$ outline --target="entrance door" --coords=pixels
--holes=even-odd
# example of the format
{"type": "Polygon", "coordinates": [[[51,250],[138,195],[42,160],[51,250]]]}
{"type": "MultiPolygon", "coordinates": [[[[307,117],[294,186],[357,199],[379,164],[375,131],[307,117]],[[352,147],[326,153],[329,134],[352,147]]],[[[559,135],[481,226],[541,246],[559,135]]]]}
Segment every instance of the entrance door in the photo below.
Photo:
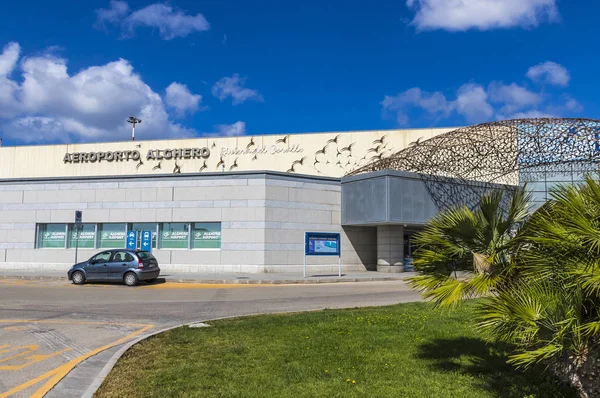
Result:
{"type": "Polygon", "coordinates": [[[116,251],[108,264],[108,278],[116,280],[121,280],[123,277],[125,271],[133,267],[137,267],[134,257],[129,253],[125,251],[116,251]]]}
{"type": "Polygon", "coordinates": [[[89,262],[85,269],[87,276],[87,280],[103,280],[108,278],[108,264],[112,254],[109,250],[105,252],[102,252],[92,257],[89,262]]]}

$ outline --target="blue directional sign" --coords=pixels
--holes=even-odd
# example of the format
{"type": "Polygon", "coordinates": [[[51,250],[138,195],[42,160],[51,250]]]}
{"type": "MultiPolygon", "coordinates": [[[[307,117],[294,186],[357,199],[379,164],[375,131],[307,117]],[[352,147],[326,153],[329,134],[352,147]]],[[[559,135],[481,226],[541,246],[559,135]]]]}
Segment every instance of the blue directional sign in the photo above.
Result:
{"type": "Polygon", "coordinates": [[[148,251],[146,252],[151,252],[152,248],[152,232],[150,231],[142,231],[142,237],[141,250],[148,251]]]}
{"type": "Polygon", "coordinates": [[[134,250],[136,249],[137,236],[137,232],[135,231],[129,231],[127,235],[127,249],[134,250]]]}

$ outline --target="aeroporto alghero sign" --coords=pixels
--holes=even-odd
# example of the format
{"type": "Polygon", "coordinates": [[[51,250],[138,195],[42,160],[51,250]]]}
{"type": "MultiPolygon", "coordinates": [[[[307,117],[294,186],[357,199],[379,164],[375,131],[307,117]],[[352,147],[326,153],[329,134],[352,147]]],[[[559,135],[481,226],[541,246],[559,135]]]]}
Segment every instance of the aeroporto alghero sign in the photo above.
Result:
{"type": "MultiPolygon", "coordinates": [[[[101,161],[112,162],[117,161],[117,162],[133,160],[134,161],[139,161],[141,157],[141,153],[136,150],[128,150],[126,151],[88,152],[70,153],[65,154],[63,160],[66,163],[103,162],[101,161]]],[[[148,150],[146,157],[147,160],[193,159],[208,158],[210,155],[210,150],[206,147],[201,148],[186,148],[178,149],[148,150]]]]}

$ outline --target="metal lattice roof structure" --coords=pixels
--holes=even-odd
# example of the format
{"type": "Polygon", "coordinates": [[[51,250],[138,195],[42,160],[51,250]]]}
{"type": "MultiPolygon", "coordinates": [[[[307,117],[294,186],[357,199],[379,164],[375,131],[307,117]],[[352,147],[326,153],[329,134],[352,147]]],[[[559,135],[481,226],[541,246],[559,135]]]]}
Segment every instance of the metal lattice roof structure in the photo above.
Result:
{"type": "Polygon", "coordinates": [[[437,207],[442,209],[461,204],[473,205],[478,202],[482,194],[498,184],[510,187],[523,183],[524,171],[529,181],[544,178],[550,173],[558,174],[571,172],[574,164],[589,172],[598,172],[600,164],[600,120],[573,118],[537,118],[505,120],[460,128],[424,141],[417,140],[404,149],[380,160],[374,161],[347,174],[352,175],[388,169],[420,173],[437,207]]]}

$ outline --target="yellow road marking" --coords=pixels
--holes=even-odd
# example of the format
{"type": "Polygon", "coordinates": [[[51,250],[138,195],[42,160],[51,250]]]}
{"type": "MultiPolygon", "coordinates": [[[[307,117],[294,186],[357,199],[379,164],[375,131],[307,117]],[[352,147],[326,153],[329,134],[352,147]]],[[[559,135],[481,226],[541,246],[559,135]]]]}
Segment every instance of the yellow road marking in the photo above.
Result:
{"type": "Polygon", "coordinates": [[[0,354],[8,353],[9,352],[13,352],[21,350],[26,350],[22,352],[3,359],[0,359],[0,363],[5,362],[11,359],[26,355],[29,353],[36,351],[39,347],[38,345],[31,345],[29,346],[22,346],[10,348],[2,351],[0,351],[0,354]]]}
{"type": "MultiPolygon", "coordinates": [[[[27,327],[21,326],[7,326],[9,327],[4,327],[3,330],[10,331],[20,331],[27,330],[27,327]]],[[[0,348],[2,348],[1,346],[0,348]]]]}
{"type": "MultiPolygon", "coordinates": [[[[0,366],[0,370],[20,370],[26,367],[61,354],[71,350],[71,347],[63,350],[48,354],[43,354],[31,355],[23,359],[28,361],[20,365],[6,365],[0,366]]],[[[32,350],[23,352],[4,359],[0,361],[1,362],[6,362],[10,360],[22,357],[36,350],[40,347],[36,345],[37,346],[16,347],[19,348],[36,347],[32,350]]]]}
{"type": "Polygon", "coordinates": [[[28,381],[5,392],[0,394],[0,398],[6,398],[21,391],[46,380],[46,381],[37,391],[32,394],[30,398],[41,398],[51,389],[77,365],[90,357],[115,346],[124,343],[150,329],[155,325],[145,324],[127,324],[111,322],[84,322],[76,321],[72,322],[66,321],[40,320],[42,321],[30,320],[0,320],[0,323],[38,323],[61,324],[100,324],[111,325],[132,326],[141,327],[140,329],[113,342],[91,351],[60,366],[46,373],[28,381]]]}

